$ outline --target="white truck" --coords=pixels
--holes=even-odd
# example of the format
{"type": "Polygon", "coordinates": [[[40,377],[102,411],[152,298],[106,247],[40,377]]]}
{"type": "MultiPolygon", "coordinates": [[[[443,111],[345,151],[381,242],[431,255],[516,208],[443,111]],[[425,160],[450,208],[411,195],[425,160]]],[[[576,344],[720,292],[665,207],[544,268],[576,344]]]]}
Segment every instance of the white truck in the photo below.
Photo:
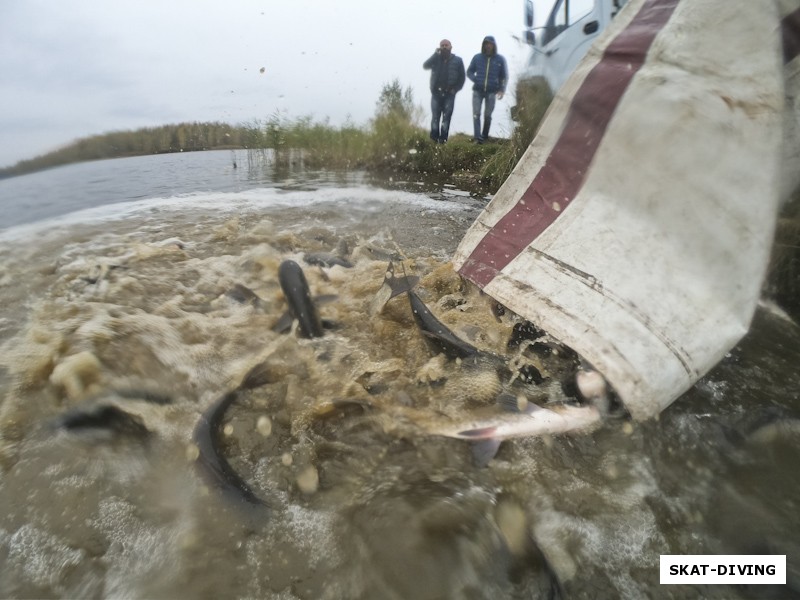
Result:
{"type": "Polygon", "coordinates": [[[551,93],[555,94],[586,53],[593,42],[608,25],[628,0],[555,0],[544,27],[534,28],[534,9],[532,0],[525,0],[525,29],[524,38],[531,48],[529,59],[520,79],[547,83],[551,93]]]}

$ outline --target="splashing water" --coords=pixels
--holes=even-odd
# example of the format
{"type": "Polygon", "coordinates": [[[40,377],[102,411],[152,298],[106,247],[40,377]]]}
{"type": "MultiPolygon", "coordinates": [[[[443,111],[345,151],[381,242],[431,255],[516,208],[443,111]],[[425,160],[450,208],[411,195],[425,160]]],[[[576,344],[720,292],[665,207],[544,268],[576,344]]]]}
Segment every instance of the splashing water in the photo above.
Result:
{"type": "MultiPolygon", "coordinates": [[[[658,588],[659,554],[747,553],[758,547],[796,557],[800,526],[797,515],[796,438],[798,330],[774,315],[760,312],[751,335],[724,362],[654,423],[614,421],[588,435],[509,440],[486,469],[475,467],[467,443],[426,434],[435,419],[455,419],[491,402],[503,385],[496,374],[430,354],[403,297],[393,298],[379,315],[371,308],[390,256],[399,257],[404,267],[421,278],[417,292],[439,319],[463,339],[487,352],[508,355],[514,316],[495,317],[489,299],[465,287],[446,261],[480,206],[472,201],[434,202],[422,195],[366,188],[328,188],[308,191],[265,190],[133,203],[0,233],[2,317],[0,436],[0,561],[0,596],[371,598],[547,597],[561,586],[569,597],[691,597],[696,590],[658,588]],[[221,448],[232,467],[270,508],[260,516],[249,515],[197,475],[192,432],[202,412],[261,363],[267,383],[241,393],[224,417],[221,448]],[[332,327],[322,338],[307,340],[272,330],[287,307],[277,281],[278,265],[287,258],[301,263],[314,296],[336,296],[318,309],[332,327]],[[112,427],[64,428],[64,414],[112,405],[123,415],[112,427]],[[303,264],[303,254],[333,252],[345,241],[353,268],[303,264]],[[744,513],[751,517],[744,531],[737,524],[744,513]]],[[[532,358],[547,380],[525,388],[539,401],[559,395],[559,374],[545,361],[532,358]]],[[[744,591],[709,587],[707,597],[738,597],[744,591]]]]}

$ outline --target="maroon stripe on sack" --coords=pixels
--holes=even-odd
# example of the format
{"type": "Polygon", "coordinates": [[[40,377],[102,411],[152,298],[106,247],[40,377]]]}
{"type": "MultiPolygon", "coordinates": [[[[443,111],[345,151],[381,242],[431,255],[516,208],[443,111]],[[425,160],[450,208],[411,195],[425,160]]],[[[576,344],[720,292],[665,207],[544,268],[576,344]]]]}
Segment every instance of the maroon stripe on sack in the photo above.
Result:
{"type": "Polygon", "coordinates": [[[481,240],[459,270],[460,274],[482,287],[486,285],[556,219],[574,198],[583,184],[587,171],[620,100],[632,79],[644,62],[653,40],[672,15],[679,0],[647,0],[632,21],[607,47],[600,61],[589,73],[574,96],[567,115],[564,128],[546,161],[518,202],[481,240]]]}
{"type": "Polygon", "coordinates": [[[781,21],[781,28],[784,63],[789,63],[800,54],[800,8],[785,16],[781,21]]]}

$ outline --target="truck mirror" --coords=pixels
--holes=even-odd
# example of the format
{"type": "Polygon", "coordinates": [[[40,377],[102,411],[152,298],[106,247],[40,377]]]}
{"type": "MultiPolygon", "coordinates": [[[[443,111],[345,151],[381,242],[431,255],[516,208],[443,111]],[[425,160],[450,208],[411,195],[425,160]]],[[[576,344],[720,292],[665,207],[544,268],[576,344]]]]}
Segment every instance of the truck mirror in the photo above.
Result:
{"type": "Polygon", "coordinates": [[[526,0],[525,5],[525,24],[527,28],[532,28],[534,23],[534,9],[532,0],[526,0]]]}
{"type": "Polygon", "coordinates": [[[529,29],[528,28],[525,32],[525,39],[526,43],[532,46],[534,46],[536,42],[535,35],[533,31],[529,29]]]}

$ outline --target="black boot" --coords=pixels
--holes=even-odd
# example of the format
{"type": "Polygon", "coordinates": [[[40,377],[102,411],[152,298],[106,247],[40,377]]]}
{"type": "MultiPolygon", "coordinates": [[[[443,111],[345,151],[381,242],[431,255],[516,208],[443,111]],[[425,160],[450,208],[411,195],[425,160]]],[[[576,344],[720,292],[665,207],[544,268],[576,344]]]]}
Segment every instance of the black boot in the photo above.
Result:
{"type": "Polygon", "coordinates": [[[487,141],[488,141],[489,136],[489,132],[491,124],[491,118],[485,118],[484,120],[484,124],[482,132],[482,138],[487,141]]]}

